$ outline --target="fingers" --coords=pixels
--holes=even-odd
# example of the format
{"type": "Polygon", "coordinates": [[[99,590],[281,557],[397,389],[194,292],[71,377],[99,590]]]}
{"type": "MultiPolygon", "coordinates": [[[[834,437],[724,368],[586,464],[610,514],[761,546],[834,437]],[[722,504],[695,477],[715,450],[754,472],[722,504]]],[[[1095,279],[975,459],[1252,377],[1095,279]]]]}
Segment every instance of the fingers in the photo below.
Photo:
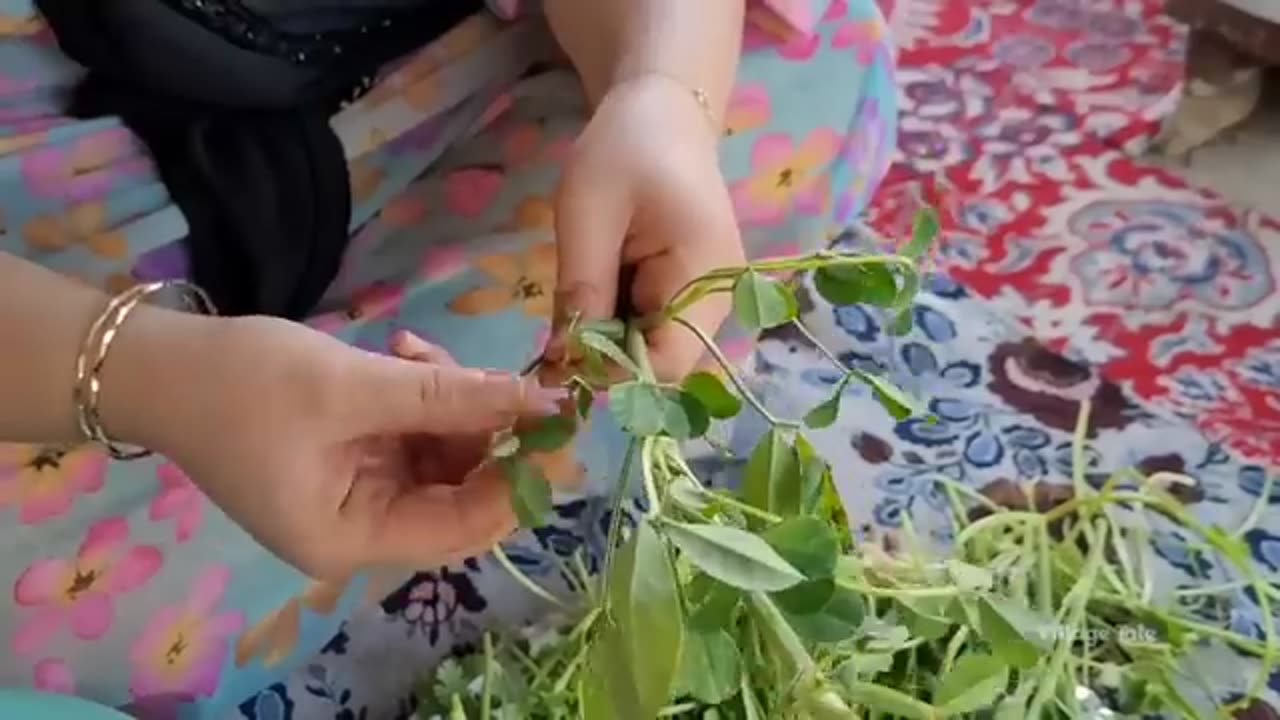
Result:
{"type": "Polygon", "coordinates": [[[434,484],[397,490],[381,483],[359,483],[343,511],[364,525],[362,542],[369,555],[364,562],[410,568],[429,568],[454,563],[487,550],[511,533],[516,526],[507,483],[496,466],[488,465],[475,470],[460,485],[434,484]]]}
{"type": "MultiPolygon", "coordinates": [[[[510,426],[523,416],[553,414],[559,411],[559,403],[569,396],[565,388],[544,388],[533,378],[522,378],[510,372],[475,369],[368,354],[344,380],[353,390],[346,395],[358,422],[370,433],[404,434],[423,433],[450,436],[499,430],[510,426]]],[[[407,347],[408,351],[431,354],[421,348],[407,347]]]]}
{"type": "Polygon", "coordinates": [[[398,330],[392,336],[389,343],[389,348],[395,356],[403,359],[449,366],[457,366],[457,363],[445,348],[428,342],[406,330],[398,330]]]}
{"type": "MultiPolygon", "coordinates": [[[[555,299],[555,330],[561,330],[576,316],[589,320],[613,317],[616,304],[619,261],[623,240],[629,228],[631,216],[630,200],[619,183],[600,183],[601,172],[571,162],[561,179],[556,196],[555,228],[557,237],[557,289],[555,299]]],[[[548,359],[560,360],[564,350],[563,338],[556,332],[547,351],[548,359]]]]}
{"type": "MultiPolygon", "coordinates": [[[[674,215],[664,218],[660,231],[666,237],[676,239],[668,244],[669,251],[642,264],[636,279],[636,308],[646,314],[658,311],[690,282],[713,270],[744,265],[746,261],[731,202],[725,192],[696,205],[685,203],[673,206],[687,209],[684,216],[674,215]]],[[[672,322],[655,327],[646,334],[651,363],[657,376],[663,381],[678,381],[694,369],[706,352],[704,344],[687,328],[672,322]]],[[[732,307],[731,295],[717,292],[680,313],[682,318],[713,338],[730,314],[732,307]]]]}

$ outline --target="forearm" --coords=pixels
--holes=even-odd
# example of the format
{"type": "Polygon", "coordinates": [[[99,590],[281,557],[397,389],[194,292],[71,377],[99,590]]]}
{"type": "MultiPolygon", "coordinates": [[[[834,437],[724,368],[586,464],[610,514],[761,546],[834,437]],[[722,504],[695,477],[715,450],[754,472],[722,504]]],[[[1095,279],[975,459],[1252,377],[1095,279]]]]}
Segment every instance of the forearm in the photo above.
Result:
{"type": "Polygon", "coordinates": [[[591,102],[597,104],[613,84],[653,73],[668,76],[706,93],[713,113],[722,118],[734,82],[740,50],[746,0],[544,0],[544,8],[553,32],[579,73],[591,102]]]}
{"type": "MultiPolygon", "coordinates": [[[[73,398],[76,359],[93,322],[106,307],[107,295],[4,252],[0,252],[0,367],[0,442],[67,443],[82,441],[73,398]]],[[[201,349],[205,319],[142,305],[129,315],[113,344],[101,373],[102,387],[100,410],[105,430],[122,442],[148,444],[164,421],[165,403],[173,403],[190,375],[190,358],[201,349]]]]}

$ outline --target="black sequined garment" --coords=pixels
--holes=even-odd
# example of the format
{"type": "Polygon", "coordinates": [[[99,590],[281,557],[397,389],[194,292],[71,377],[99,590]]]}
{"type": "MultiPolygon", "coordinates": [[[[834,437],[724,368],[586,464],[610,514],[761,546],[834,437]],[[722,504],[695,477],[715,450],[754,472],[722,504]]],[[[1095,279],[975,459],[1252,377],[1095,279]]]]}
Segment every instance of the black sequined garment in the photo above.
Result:
{"type": "Polygon", "coordinates": [[[171,196],[186,217],[190,230],[184,242],[193,280],[203,286],[225,314],[269,314],[296,319],[309,315],[336,274],[347,242],[351,206],[349,182],[343,150],[328,121],[339,107],[368,89],[381,66],[430,42],[482,8],[481,0],[35,0],[64,52],[88,70],[66,110],[75,117],[119,116],[146,145],[171,196]]]}

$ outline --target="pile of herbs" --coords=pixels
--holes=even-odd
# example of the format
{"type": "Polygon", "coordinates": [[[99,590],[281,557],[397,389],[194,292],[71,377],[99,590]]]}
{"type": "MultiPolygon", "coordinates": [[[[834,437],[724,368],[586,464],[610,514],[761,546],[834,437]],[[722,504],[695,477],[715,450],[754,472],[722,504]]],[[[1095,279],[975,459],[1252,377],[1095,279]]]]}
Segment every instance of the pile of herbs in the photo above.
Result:
{"type": "Polygon", "coordinates": [[[536,528],[551,509],[551,489],[530,455],[562,448],[592,408],[595,392],[608,392],[608,412],[632,436],[616,493],[603,572],[594,577],[565,564],[577,593],[560,598],[520,573],[498,549],[497,556],[522,584],[553,607],[558,624],[484,636],[475,654],[445,661],[421,687],[419,718],[649,720],[660,717],[714,720],[989,717],[1005,720],[1157,715],[1195,719],[1234,712],[1262,690],[1276,652],[1270,604],[1278,596],[1256,571],[1239,534],[1200,524],[1168,491],[1181,477],[1117,474],[1099,488],[1086,482],[1083,452],[1089,408],[1082,407],[1075,438],[1074,478],[1052,507],[1037,501],[1046,487],[1015,489],[1015,498],[994,499],[940,478],[954,510],[955,548],[943,558],[921,550],[908,524],[903,548],[854,542],[829,467],[804,435],[836,421],[845,384],[861,381],[898,420],[919,412],[916,403],[887,381],[848,367],[833,395],[798,422],[776,417],[753,395],[709,338],[680,315],[710,293],[731,293],[737,320],[756,330],[792,323],[822,347],[798,322],[797,299],[781,275],[811,272],[816,290],[834,304],[877,304],[897,314],[896,333],[910,330],[910,309],[921,279],[917,263],[937,231],[936,216],[925,210],[900,255],[868,256],[827,252],[716,271],[686,287],[660,318],[682,323],[701,337],[723,373],[697,372],[678,385],[658,383],[648,367],[641,333],[648,322],[583,324],[572,331],[578,347],[575,414],[525,427],[495,442],[493,455],[506,466],[521,524],[536,528]],[[1155,601],[1141,515],[1154,512],[1177,524],[1227,561],[1256,594],[1264,623],[1262,642],[1206,623],[1155,601]],[[749,404],[770,426],[751,453],[740,488],[733,492],[706,487],[685,462],[680,442],[705,435],[713,422],[732,419],[749,404]],[[1250,693],[1231,707],[1210,708],[1183,660],[1206,639],[1222,642],[1263,659],[1250,693]],[[642,478],[646,510],[633,526],[624,526],[621,508],[632,475],[642,478]]]}

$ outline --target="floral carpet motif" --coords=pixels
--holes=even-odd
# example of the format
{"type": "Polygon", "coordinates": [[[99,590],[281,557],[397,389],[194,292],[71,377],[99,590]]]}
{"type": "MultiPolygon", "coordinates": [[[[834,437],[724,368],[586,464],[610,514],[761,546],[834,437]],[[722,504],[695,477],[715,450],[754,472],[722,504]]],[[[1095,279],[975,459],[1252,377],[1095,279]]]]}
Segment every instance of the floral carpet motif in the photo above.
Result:
{"type": "Polygon", "coordinates": [[[913,209],[926,200],[942,207],[946,231],[937,259],[943,269],[1022,324],[1049,347],[1099,367],[1105,376],[1156,408],[1189,419],[1228,446],[1270,466],[1280,465],[1280,264],[1280,220],[1255,210],[1245,210],[1127,154],[1149,141],[1176,94],[1184,39],[1179,27],[1160,15],[1158,1],[985,0],[965,6],[918,1],[936,11],[908,13],[903,17],[926,18],[902,54],[899,81],[904,110],[897,165],[876,199],[869,222],[885,233],[902,233],[913,209]]]}

